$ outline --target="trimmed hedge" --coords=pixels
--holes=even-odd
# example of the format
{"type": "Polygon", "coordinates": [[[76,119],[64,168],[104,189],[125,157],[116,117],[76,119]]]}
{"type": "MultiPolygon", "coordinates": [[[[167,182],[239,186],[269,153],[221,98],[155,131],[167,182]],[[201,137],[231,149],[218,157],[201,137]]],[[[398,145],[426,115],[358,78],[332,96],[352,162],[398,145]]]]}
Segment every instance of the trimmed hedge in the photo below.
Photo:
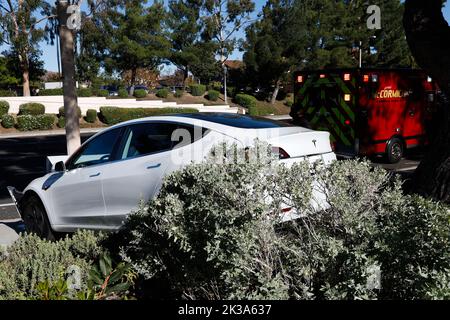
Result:
{"type": "Polygon", "coordinates": [[[65,128],[65,126],[66,122],[65,117],[59,117],[58,120],[57,126],[60,128],[65,128]]]}
{"type": "Polygon", "coordinates": [[[227,87],[227,96],[231,98],[234,98],[236,94],[236,88],[234,87],[227,87]]]}
{"type": "Polygon", "coordinates": [[[257,104],[257,99],[254,97],[250,95],[244,94],[237,94],[235,98],[235,102],[241,106],[250,110],[256,108],[257,104]]]}
{"type": "Polygon", "coordinates": [[[193,96],[203,96],[205,94],[206,90],[206,86],[204,85],[199,84],[195,84],[190,86],[191,94],[193,96]]]}
{"type": "Polygon", "coordinates": [[[17,93],[15,91],[9,90],[0,90],[0,97],[13,97],[17,96],[17,93]]]}
{"type": "MultiPolygon", "coordinates": [[[[65,112],[64,107],[60,107],[59,109],[59,113],[58,116],[61,117],[65,117],[65,112]]],[[[82,117],[82,113],[80,108],[81,107],[77,106],[77,113],[79,118],[81,118],[82,117]]]]}
{"type": "Polygon", "coordinates": [[[38,96],[56,96],[63,95],[63,90],[62,88],[58,88],[56,89],[40,89],[38,94],[40,95],[38,96]]]}
{"type": "Polygon", "coordinates": [[[111,125],[130,120],[145,117],[161,115],[166,114],[187,113],[191,113],[198,112],[198,110],[191,108],[128,108],[112,107],[106,106],[108,107],[100,107],[100,120],[106,124],[111,125]]]}
{"type": "Polygon", "coordinates": [[[79,88],[77,91],[78,98],[79,97],[92,97],[93,95],[92,89],[88,88],[79,88]]]}
{"type": "Polygon", "coordinates": [[[52,129],[55,122],[56,117],[51,114],[46,114],[40,115],[35,116],[31,115],[21,115],[17,117],[17,129],[21,131],[44,130],[48,130],[52,129]]]}
{"type": "Polygon", "coordinates": [[[108,97],[109,95],[109,91],[104,89],[99,90],[97,92],[97,96],[100,97],[108,97]]]}
{"type": "Polygon", "coordinates": [[[147,92],[143,89],[138,89],[136,90],[135,90],[133,95],[134,95],[135,98],[143,98],[147,97],[147,92]]]}
{"type": "Polygon", "coordinates": [[[119,97],[122,98],[128,98],[129,96],[128,91],[125,89],[119,89],[118,94],[119,97]]]}
{"type": "Polygon", "coordinates": [[[15,119],[13,115],[7,114],[5,114],[1,116],[1,123],[3,127],[7,129],[12,128],[15,126],[15,119]]]}
{"type": "Polygon", "coordinates": [[[88,109],[90,110],[87,110],[86,116],[85,118],[86,122],[91,123],[95,123],[97,118],[97,111],[93,109],[88,109]]]}
{"type": "Polygon", "coordinates": [[[156,96],[160,98],[167,98],[169,93],[170,92],[166,89],[161,89],[156,92],[156,96]]]}
{"type": "Polygon", "coordinates": [[[217,101],[219,97],[220,92],[215,90],[212,90],[208,91],[207,99],[211,101],[217,101]]]}
{"type": "Polygon", "coordinates": [[[43,104],[37,103],[26,103],[19,106],[19,114],[17,114],[21,116],[24,115],[41,115],[45,114],[45,107],[43,104]]]}
{"type": "Polygon", "coordinates": [[[174,94],[173,94],[175,98],[181,98],[184,94],[184,90],[178,89],[177,88],[174,94]]]}
{"type": "Polygon", "coordinates": [[[0,101],[0,117],[3,116],[3,115],[8,113],[10,105],[9,104],[7,101],[0,101]]]}

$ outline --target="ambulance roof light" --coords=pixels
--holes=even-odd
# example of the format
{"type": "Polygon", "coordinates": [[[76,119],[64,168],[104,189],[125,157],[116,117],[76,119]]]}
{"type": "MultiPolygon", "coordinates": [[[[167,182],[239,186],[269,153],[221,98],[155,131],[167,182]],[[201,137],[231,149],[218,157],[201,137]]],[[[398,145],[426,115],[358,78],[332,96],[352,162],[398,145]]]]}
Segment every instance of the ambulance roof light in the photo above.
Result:
{"type": "Polygon", "coordinates": [[[344,101],[348,102],[351,101],[351,95],[349,94],[345,94],[344,97],[344,101]]]}
{"type": "Polygon", "coordinates": [[[368,81],[369,83],[369,74],[368,76],[367,74],[363,76],[363,81],[367,83],[368,81]]]}

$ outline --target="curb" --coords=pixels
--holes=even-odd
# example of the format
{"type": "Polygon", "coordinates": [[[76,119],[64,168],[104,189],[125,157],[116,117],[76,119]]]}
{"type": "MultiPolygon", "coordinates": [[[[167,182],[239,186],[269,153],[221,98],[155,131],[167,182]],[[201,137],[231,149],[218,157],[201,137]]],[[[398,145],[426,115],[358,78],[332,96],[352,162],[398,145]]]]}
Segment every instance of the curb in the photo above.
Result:
{"type": "MultiPolygon", "coordinates": [[[[8,134],[0,134],[0,139],[21,138],[30,137],[51,136],[65,135],[66,134],[66,130],[53,130],[49,131],[37,131],[20,133],[8,134]]],[[[95,128],[81,129],[80,132],[81,134],[92,133],[96,133],[106,128],[103,127],[101,128],[95,128]]]]}

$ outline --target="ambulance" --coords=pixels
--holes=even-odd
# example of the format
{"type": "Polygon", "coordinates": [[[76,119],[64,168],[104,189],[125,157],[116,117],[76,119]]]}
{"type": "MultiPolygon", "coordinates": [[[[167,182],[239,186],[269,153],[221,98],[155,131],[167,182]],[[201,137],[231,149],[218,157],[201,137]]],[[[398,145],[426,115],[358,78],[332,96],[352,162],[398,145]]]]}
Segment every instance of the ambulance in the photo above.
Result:
{"type": "Polygon", "coordinates": [[[412,69],[340,69],[335,70],[301,71],[294,73],[294,102],[290,114],[296,124],[316,130],[324,130],[330,132],[332,143],[337,154],[346,157],[365,156],[369,157],[378,156],[384,156],[389,163],[396,163],[400,161],[407,149],[426,145],[429,141],[429,135],[432,128],[431,120],[436,109],[436,103],[439,92],[437,84],[424,71],[412,69]]]}

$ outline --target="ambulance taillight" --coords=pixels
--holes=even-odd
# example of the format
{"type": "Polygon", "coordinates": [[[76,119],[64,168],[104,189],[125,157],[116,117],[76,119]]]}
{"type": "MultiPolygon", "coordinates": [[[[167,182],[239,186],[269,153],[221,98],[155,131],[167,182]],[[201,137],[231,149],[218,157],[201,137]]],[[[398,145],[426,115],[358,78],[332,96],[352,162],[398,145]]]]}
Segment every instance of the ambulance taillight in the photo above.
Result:
{"type": "Polygon", "coordinates": [[[344,81],[350,81],[351,79],[351,74],[349,73],[345,73],[343,79],[344,77],[344,81]]]}

